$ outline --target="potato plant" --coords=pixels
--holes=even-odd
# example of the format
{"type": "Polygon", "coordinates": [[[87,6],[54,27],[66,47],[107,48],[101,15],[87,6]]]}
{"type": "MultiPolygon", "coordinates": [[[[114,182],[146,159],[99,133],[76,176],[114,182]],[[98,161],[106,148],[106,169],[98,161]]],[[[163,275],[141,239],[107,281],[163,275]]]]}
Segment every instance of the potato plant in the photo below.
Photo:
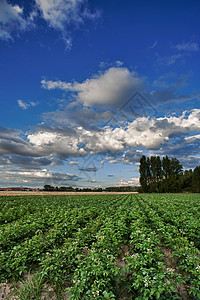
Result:
{"type": "Polygon", "coordinates": [[[134,299],[181,299],[185,297],[193,299],[200,299],[200,225],[199,221],[200,213],[200,194],[157,194],[107,195],[103,195],[35,196],[0,196],[0,279],[1,283],[10,282],[26,281],[27,274],[32,274],[33,278],[39,278],[23,288],[31,295],[30,285],[32,288],[34,297],[34,282],[37,282],[37,299],[42,298],[43,288],[48,286],[52,288],[58,299],[64,299],[64,295],[68,292],[70,299],[134,299]]]}

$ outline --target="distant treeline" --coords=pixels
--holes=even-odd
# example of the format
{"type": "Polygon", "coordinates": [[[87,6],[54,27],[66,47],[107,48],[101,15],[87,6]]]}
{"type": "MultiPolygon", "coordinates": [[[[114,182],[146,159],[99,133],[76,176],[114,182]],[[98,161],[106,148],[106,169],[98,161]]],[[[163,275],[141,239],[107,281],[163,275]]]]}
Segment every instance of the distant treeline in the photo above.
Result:
{"type": "Polygon", "coordinates": [[[140,174],[140,182],[141,186],[139,190],[146,193],[153,193],[157,192],[162,193],[166,193],[172,192],[170,193],[185,192],[191,192],[200,193],[200,166],[197,166],[193,171],[192,169],[183,171],[183,168],[178,159],[174,158],[170,159],[167,155],[161,159],[160,156],[155,156],[147,157],[143,155],[140,160],[140,166],[139,170],[140,174]]]}
{"type": "Polygon", "coordinates": [[[95,189],[89,188],[74,188],[71,186],[66,186],[56,187],[49,185],[45,185],[43,190],[45,191],[49,191],[72,192],[133,192],[137,191],[138,187],[124,186],[126,187],[108,187],[104,189],[102,188],[93,188],[95,189]]]}

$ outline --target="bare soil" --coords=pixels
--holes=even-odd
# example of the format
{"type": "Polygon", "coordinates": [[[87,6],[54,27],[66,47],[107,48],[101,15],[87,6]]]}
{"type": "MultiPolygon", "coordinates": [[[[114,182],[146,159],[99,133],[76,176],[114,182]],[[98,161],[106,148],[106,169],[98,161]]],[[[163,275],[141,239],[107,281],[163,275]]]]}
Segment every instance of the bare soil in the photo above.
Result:
{"type": "MultiPolygon", "coordinates": [[[[180,273],[179,272],[177,269],[177,266],[175,260],[172,256],[172,254],[171,250],[167,249],[162,249],[163,253],[165,257],[165,261],[166,265],[170,268],[172,268],[174,269],[176,274],[180,273]]],[[[177,290],[180,294],[182,300],[189,300],[190,298],[188,294],[187,287],[184,283],[181,283],[179,287],[177,287],[177,290]]]]}

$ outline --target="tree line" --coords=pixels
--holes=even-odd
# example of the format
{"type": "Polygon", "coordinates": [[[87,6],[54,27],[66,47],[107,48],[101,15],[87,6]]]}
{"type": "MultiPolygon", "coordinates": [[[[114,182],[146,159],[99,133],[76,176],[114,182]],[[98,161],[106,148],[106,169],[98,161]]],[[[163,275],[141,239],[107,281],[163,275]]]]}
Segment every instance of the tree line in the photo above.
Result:
{"type": "Polygon", "coordinates": [[[139,169],[140,175],[140,191],[147,193],[153,193],[157,192],[162,193],[166,193],[187,192],[191,192],[200,193],[200,166],[197,166],[193,171],[192,169],[183,171],[183,167],[180,163],[178,159],[174,158],[170,159],[167,155],[161,159],[160,156],[155,156],[147,157],[143,155],[140,160],[140,165],[139,169]]]}
{"type": "Polygon", "coordinates": [[[138,190],[138,187],[126,186],[116,186],[106,187],[105,189],[98,187],[100,188],[87,188],[89,187],[81,188],[77,188],[79,187],[74,188],[71,186],[66,186],[56,187],[49,185],[44,185],[43,191],[49,191],[54,192],[52,191],[61,192],[134,192],[138,190]]]}

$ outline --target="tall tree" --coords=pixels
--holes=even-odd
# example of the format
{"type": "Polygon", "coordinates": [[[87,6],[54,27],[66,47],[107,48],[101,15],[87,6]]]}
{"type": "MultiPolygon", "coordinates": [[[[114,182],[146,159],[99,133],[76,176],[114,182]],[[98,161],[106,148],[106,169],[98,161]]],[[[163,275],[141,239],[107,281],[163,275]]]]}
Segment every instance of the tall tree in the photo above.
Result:
{"type": "Polygon", "coordinates": [[[169,179],[168,181],[170,174],[170,160],[167,155],[164,158],[163,156],[162,162],[162,166],[164,178],[165,179],[164,182],[163,187],[165,192],[169,192],[169,181],[168,183],[169,179]]]}
{"type": "Polygon", "coordinates": [[[164,157],[163,156],[162,163],[163,172],[165,179],[168,179],[170,175],[170,160],[167,155],[164,157]]]}
{"type": "Polygon", "coordinates": [[[151,192],[156,192],[157,190],[157,157],[155,156],[151,156],[150,161],[151,177],[151,192]]]}
{"type": "Polygon", "coordinates": [[[183,171],[182,166],[181,164],[180,166],[180,163],[178,159],[174,158],[172,158],[170,162],[170,175],[175,174],[179,174],[183,171]]]}
{"type": "Polygon", "coordinates": [[[197,166],[194,170],[192,180],[192,186],[193,192],[198,193],[200,192],[200,166],[197,166]]]}
{"type": "Polygon", "coordinates": [[[147,176],[147,164],[146,157],[147,156],[143,155],[140,160],[140,165],[139,169],[140,175],[140,181],[141,187],[143,192],[148,192],[147,176]]]}
{"type": "Polygon", "coordinates": [[[157,155],[156,160],[157,160],[156,165],[156,170],[157,182],[161,180],[163,175],[162,168],[162,163],[159,155],[158,157],[157,155]]]}
{"type": "Polygon", "coordinates": [[[183,181],[181,178],[181,173],[183,175],[182,170],[182,166],[179,161],[175,158],[169,159],[168,156],[163,157],[162,162],[159,156],[152,156],[147,158],[143,155],[140,160],[140,182],[143,192],[179,192],[183,185],[183,181]]]}
{"type": "Polygon", "coordinates": [[[147,179],[148,191],[149,191],[152,179],[151,168],[150,158],[148,156],[146,161],[147,169],[147,179]]]}

